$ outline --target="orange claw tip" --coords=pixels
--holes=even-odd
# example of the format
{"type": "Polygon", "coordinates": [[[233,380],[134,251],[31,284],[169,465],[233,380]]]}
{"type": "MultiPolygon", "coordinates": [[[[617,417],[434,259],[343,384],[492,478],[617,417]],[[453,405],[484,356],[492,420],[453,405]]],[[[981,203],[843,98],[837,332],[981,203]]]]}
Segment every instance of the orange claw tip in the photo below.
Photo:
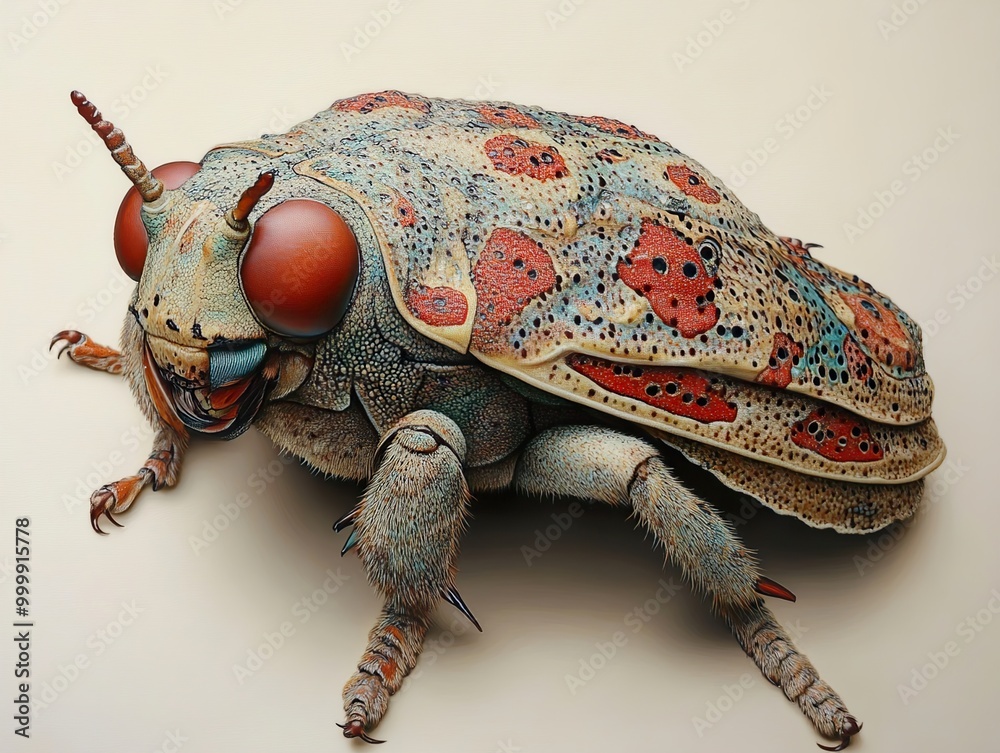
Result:
{"type": "Polygon", "coordinates": [[[796,602],[796,596],[788,589],[771,579],[761,576],[758,580],[755,586],[755,590],[762,595],[775,597],[792,602],[796,602]]]}

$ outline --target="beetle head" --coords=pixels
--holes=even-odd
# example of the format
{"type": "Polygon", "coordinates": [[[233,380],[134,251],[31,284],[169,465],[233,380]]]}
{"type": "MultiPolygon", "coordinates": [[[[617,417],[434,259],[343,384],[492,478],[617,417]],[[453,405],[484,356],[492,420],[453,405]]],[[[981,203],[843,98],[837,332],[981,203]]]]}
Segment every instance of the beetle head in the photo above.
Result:
{"type": "Polygon", "coordinates": [[[275,183],[275,172],[244,164],[206,176],[197,163],[174,161],[149,172],[116,128],[78,91],[71,99],[106,145],[133,185],[124,198],[116,218],[114,237],[116,254],[124,271],[138,283],[129,309],[144,333],[144,377],[151,396],[164,420],[177,419],[189,429],[229,438],[246,430],[279,374],[281,342],[315,339],[334,328],[345,313],[357,281],[360,263],[356,240],[339,214],[324,204],[308,199],[272,197],[262,202],[275,183]]]}

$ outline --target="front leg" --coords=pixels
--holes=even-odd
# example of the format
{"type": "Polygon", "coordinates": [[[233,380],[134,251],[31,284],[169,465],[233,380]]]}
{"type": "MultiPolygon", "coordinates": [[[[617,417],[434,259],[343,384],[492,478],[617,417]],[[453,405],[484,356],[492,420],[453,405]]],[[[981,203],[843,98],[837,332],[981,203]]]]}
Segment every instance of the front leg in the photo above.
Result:
{"type": "Polygon", "coordinates": [[[99,527],[99,518],[104,514],[112,524],[120,527],[113,515],[124,512],[131,506],[141,490],[151,484],[154,491],[175,485],[178,478],[182,458],[188,442],[188,434],[183,428],[168,425],[157,412],[143,385],[141,357],[142,331],[130,316],[126,319],[123,337],[124,353],[93,342],[86,335],[74,330],[65,330],[57,334],[50,343],[50,348],[63,341],[59,356],[66,352],[73,362],[98,370],[124,375],[138,397],[140,406],[158,429],[149,458],[136,474],[102,486],[91,495],[90,521],[93,529],[100,534],[106,533],[99,527]]]}
{"type": "Polygon", "coordinates": [[[335,526],[336,530],[355,524],[344,551],[355,546],[372,585],[385,596],[385,603],[354,675],[345,686],[343,696],[346,718],[343,735],[378,743],[366,734],[385,714],[390,698],[416,663],[434,608],[443,597],[460,609],[479,627],[454,588],[459,536],[463,530],[469,493],[462,469],[467,445],[457,425],[440,413],[423,410],[408,415],[387,432],[375,453],[376,469],[360,504],[335,526]]]}
{"type": "Polygon", "coordinates": [[[152,451],[146,462],[136,474],[103,486],[91,495],[91,509],[90,516],[93,529],[100,534],[106,533],[99,526],[99,518],[103,513],[114,526],[122,527],[112,515],[124,512],[129,508],[141,490],[151,483],[154,491],[175,485],[177,481],[183,455],[187,445],[187,435],[180,434],[170,427],[163,426],[157,433],[154,439],[152,451]]]}
{"type": "Polygon", "coordinates": [[[73,330],[64,330],[55,335],[50,342],[49,350],[60,342],[64,342],[57,355],[57,359],[65,352],[73,362],[86,366],[93,369],[117,375],[123,374],[124,366],[123,360],[120,352],[109,347],[94,343],[86,334],[73,330]]]}

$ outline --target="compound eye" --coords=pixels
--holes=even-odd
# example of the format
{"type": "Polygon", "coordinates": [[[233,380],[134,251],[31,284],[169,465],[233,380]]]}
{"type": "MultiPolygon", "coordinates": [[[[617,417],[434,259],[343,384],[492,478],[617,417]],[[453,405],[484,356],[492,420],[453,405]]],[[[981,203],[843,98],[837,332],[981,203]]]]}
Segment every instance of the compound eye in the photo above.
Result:
{"type": "Polygon", "coordinates": [[[244,293],[256,317],[267,328],[282,335],[301,338],[314,338],[326,333],[338,324],[348,307],[359,275],[360,259],[356,238],[339,214],[321,202],[305,199],[290,199],[268,209],[254,224],[252,237],[242,260],[240,272],[244,293]]]}
{"type": "MultiPolygon", "coordinates": [[[[140,279],[148,249],[148,237],[141,218],[141,209],[143,201],[137,189],[133,186],[126,194],[121,204],[116,217],[114,231],[114,244],[117,258],[122,268],[130,278],[136,281],[140,279]]],[[[180,161],[165,164],[153,170],[151,174],[163,182],[165,189],[176,189],[200,169],[200,165],[192,162],[180,161]]]]}

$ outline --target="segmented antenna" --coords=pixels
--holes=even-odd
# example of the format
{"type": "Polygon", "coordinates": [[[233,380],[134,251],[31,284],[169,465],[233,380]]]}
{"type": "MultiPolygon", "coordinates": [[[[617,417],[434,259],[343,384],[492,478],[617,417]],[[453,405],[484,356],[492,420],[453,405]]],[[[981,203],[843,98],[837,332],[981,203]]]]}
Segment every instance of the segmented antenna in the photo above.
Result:
{"type": "Polygon", "coordinates": [[[249,215],[261,198],[272,188],[274,181],[274,171],[261,172],[253,185],[244,191],[237,203],[236,207],[227,214],[226,219],[228,224],[235,230],[242,230],[246,228],[249,215]]]}
{"type": "Polygon", "coordinates": [[[139,192],[145,202],[153,202],[163,194],[164,184],[151,174],[143,163],[135,155],[131,147],[127,142],[122,131],[106,120],[92,103],[80,91],[72,91],[71,99],[81,115],[104,142],[114,159],[139,192]]]}

